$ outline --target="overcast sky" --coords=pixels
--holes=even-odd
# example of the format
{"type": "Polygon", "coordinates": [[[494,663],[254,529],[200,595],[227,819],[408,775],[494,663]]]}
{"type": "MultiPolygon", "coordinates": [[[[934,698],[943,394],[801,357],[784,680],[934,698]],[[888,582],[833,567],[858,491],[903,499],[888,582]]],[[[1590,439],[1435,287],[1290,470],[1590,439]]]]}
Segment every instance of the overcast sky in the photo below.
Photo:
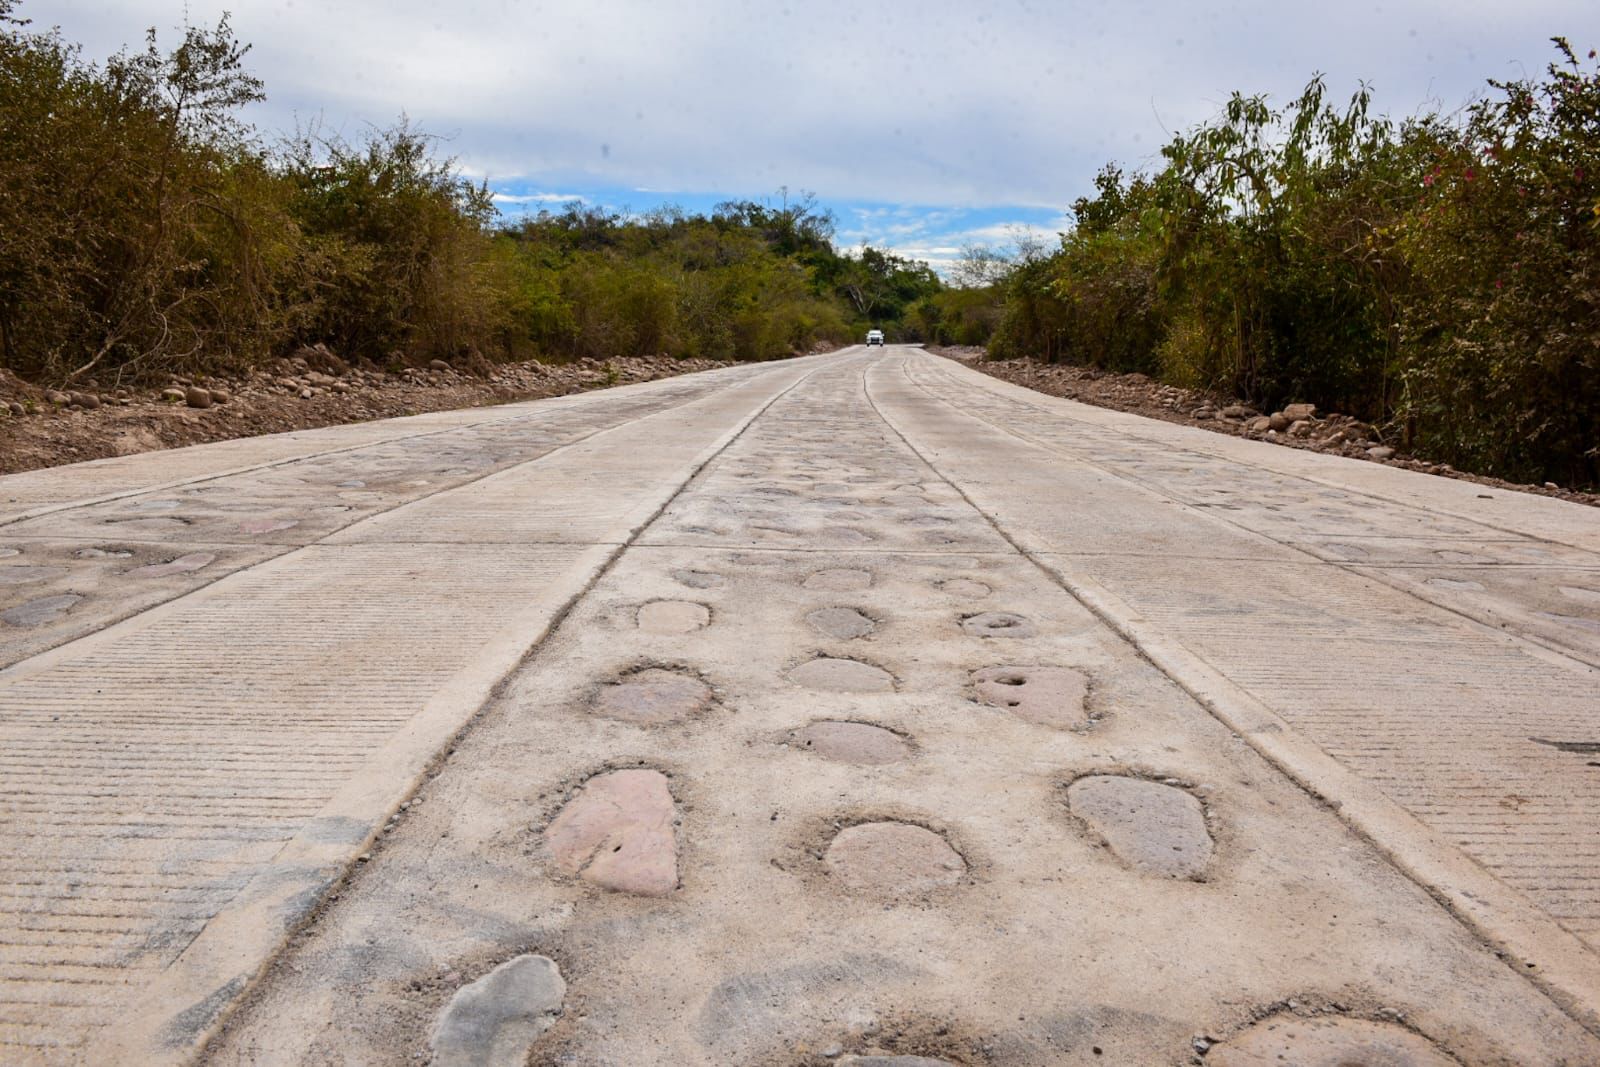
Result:
{"type": "Polygon", "coordinates": [[[1600,5],[1593,0],[1435,0],[1202,3],[1162,0],[1097,3],[954,0],[697,0],[447,3],[410,0],[188,0],[187,4],[128,0],[24,0],[19,13],[83,43],[90,57],[107,55],[154,25],[170,43],[184,17],[207,24],[228,9],[270,97],[250,118],[270,132],[316,117],[354,137],[405,112],[423,129],[447,137],[447,148],[470,173],[487,177],[508,213],[569,197],[641,210],[667,201],[698,209],[727,198],[769,198],[781,187],[812,191],[838,215],[840,244],[868,241],[942,264],[965,242],[1003,243],[1016,225],[1051,232],[1105,160],[1148,165],[1172,132],[1211,116],[1234,88],[1288,100],[1319,70],[1339,98],[1368,80],[1380,110],[1403,115],[1431,100],[1454,110],[1494,78],[1538,74],[1553,56],[1548,37],[1563,33],[1584,51],[1600,44],[1600,5]]]}

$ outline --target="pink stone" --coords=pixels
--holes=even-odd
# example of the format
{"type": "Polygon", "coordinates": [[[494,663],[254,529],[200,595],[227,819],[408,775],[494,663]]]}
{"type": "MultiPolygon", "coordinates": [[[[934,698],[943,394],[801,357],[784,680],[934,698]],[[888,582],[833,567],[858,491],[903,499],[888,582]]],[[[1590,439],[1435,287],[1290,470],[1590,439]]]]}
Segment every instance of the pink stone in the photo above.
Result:
{"type": "Polygon", "coordinates": [[[1088,722],[1086,707],[1089,680],[1083,673],[1069,668],[1051,667],[992,667],[975,672],[972,676],[978,700],[992,706],[1004,708],[1025,721],[1057,729],[1070,729],[1083,726],[1088,722]]]}
{"type": "Polygon", "coordinates": [[[244,533],[257,534],[275,532],[291,528],[299,524],[297,520],[262,518],[248,519],[240,523],[240,528],[244,533]]]}
{"type": "Polygon", "coordinates": [[[861,824],[845,829],[835,836],[826,853],[826,862],[830,872],[846,888],[861,893],[890,895],[922,893],[960,881],[966,871],[965,861],[939,834],[914,824],[885,821],[861,824]]]}
{"type": "Polygon", "coordinates": [[[631,769],[604,773],[587,781],[578,795],[565,806],[546,831],[545,842],[559,869],[605,889],[647,896],[664,896],[676,888],[678,882],[674,825],[676,812],[666,777],[656,770],[631,769]]]}
{"type": "Polygon", "coordinates": [[[820,721],[793,732],[792,739],[796,744],[829,760],[860,765],[880,765],[903,761],[911,752],[905,740],[891,731],[865,723],[845,721],[820,721]]]}
{"type": "Polygon", "coordinates": [[[635,673],[604,687],[595,698],[594,711],[604,716],[642,724],[654,724],[675,721],[697,713],[709,705],[712,691],[705,683],[692,676],[658,668],[652,668],[635,673]]]}

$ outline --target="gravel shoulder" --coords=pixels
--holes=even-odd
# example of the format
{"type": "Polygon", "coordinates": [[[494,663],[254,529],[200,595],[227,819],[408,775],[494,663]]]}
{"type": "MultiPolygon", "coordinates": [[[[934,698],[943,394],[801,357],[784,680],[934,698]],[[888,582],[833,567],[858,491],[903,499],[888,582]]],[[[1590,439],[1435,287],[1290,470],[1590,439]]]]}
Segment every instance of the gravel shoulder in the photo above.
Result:
{"type": "Polygon", "coordinates": [[[1317,411],[1312,405],[1290,405],[1282,412],[1260,412],[1239,402],[1202,391],[1163,384],[1144,375],[1113,373],[1093,368],[1020,360],[989,360],[983,348],[964,346],[929,346],[929,351],[962,363],[990,376],[1056,397],[1288,447],[1348,457],[1499,488],[1552,497],[1591,506],[1600,506],[1600,494],[1562,487],[1552,483],[1533,485],[1459,471],[1450,465],[1407,454],[1393,443],[1383,440],[1374,427],[1348,416],[1317,411]]]}
{"type": "Polygon", "coordinates": [[[173,377],[167,385],[108,389],[90,383],[68,392],[31,385],[0,368],[0,475],[73,463],[239,438],[556,396],[663,378],[729,365],[721,361],[652,356],[576,361],[560,364],[533,361],[463,370],[438,361],[424,367],[393,371],[353,367],[319,349],[303,349],[301,354],[273,362],[271,366],[239,377],[173,377]]]}

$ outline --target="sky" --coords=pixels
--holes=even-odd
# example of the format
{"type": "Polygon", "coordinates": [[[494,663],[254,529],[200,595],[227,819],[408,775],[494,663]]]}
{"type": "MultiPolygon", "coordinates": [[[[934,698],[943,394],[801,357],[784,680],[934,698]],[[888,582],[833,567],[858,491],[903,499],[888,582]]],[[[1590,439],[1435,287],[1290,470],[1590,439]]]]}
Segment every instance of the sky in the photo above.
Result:
{"type": "Polygon", "coordinates": [[[153,27],[170,43],[184,20],[210,24],[226,9],[269,96],[247,116],[269,134],[317,121],[352,138],[406,115],[472,175],[487,180],[507,216],[576,199],[602,207],[643,211],[668,203],[699,211],[727,199],[773,200],[809,190],[837,217],[836,243],[845,248],[871,243],[946,269],[968,244],[1007,249],[1021,234],[1052,241],[1104,162],[1148,168],[1172,134],[1212,117],[1234,89],[1287,102],[1319,71],[1337,99],[1369,82],[1379,111],[1402,116],[1429,104],[1452,111],[1483,91],[1487,80],[1538,75],[1554,55],[1548,39],[1561,33],[1584,52],[1600,44],[1600,7],[1592,0],[1372,0],[1251,2],[984,0],[568,0],[431,3],[414,0],[186,0],[23,0],[18,13],[83,44],[88,57],[104,57],[153,27]]]}

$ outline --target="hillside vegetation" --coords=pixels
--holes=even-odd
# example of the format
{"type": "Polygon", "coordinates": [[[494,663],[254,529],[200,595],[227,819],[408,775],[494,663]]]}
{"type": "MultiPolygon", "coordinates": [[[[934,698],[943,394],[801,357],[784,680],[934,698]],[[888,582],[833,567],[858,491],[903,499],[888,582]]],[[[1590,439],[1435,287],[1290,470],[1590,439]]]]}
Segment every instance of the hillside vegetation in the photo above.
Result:
{"type": "Polygon", "coordinates": [[[986,288],[992,353],[1142,372],[1176,385],[1214,389],[1270,410],[1302,400],[1378,423],[1397,444],[1465,469],[1519,479],[1592,486],[1600,482],[1600,104],[1600,79],[1591,50],[1585,60],[1557,38],[1557,60],[1540,79],[1489,83],[1485,97],[1452,116],[1431,112],[1399,121],[1373,116],[1365,87],[1340,107],[1330,103],[1320,78],[1287,107],[1275,108],[1263,97],[1234,96],[1217,119],[1171,140],[1158,170],[1131,174],[1109,165],[1072,209],[1075,224],[1052,252],[1023,257],[986,288]]]}
{"type": "Polygon", "coordinates": [[[15,0],[0,0],[0,364],[23,378],[53,385],[242,370],[305,344],[322,343],[346,360],[392,365],[443,359],[461,365],[525,358],[656,354],[762,360],[860,336],[872,324],[898,335],[906,308],[942,287],[929,268],[870,248],[842,256],[832,245],[832,218],[808,197],[778,204],[727,203],[704,217],[669,211],[630,217],[577,206],[506,226],[486,185],[467,181],[432,139],[402,123],[355,144],[313,128],[269,145],[239,118],[240,109],[265,95],[226,19],[213,28],[190,28],[169,52],[150,34],[142,47],[94,64],[55,32],[36,32],[17,16],[15,0]]]}

